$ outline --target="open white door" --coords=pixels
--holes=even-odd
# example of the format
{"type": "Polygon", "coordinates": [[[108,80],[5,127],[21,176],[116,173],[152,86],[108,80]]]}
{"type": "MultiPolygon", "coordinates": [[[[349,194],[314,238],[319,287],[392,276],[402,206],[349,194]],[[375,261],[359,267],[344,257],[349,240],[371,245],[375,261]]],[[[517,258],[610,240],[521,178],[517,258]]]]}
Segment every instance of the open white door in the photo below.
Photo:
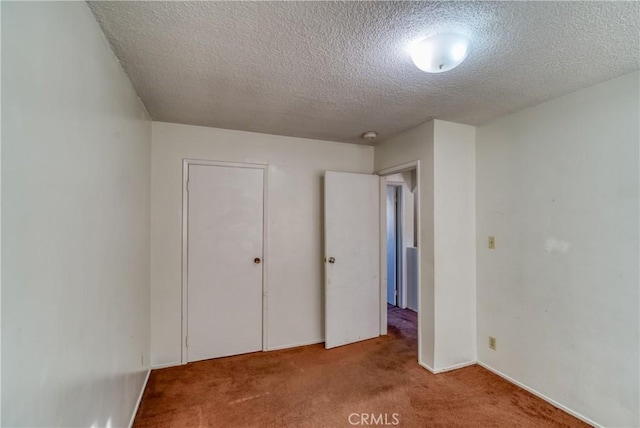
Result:
{"type": "Polygon", "coordinates": [[[379,336],[380,332],[380,308],[381,303],[380,278],[380,178],[374,175],[334,172],[326,171],[325,177],[325,345],[327,349],[379,336]]]}

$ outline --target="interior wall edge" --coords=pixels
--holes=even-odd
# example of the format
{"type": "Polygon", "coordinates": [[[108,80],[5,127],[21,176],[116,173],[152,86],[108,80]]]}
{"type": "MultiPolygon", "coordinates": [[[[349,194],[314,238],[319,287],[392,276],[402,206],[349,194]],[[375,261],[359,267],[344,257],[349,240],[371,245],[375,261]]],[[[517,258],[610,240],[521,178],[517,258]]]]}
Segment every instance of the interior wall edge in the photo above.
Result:
{"type": "Polygon", "coordinates": [[[134,423],[135,419],[137,413],[143,397],[151,372],[152,368],[149,368],[143,381],[139,395],[134,407],[128,426],[130,428],[132,428],[134,423]]]}

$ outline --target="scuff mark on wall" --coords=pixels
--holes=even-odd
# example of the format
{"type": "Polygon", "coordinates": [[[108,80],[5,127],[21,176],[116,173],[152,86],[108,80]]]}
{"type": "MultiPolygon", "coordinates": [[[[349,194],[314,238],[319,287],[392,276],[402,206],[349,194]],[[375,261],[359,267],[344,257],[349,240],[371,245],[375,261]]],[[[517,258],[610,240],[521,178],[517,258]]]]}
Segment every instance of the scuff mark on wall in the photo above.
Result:
{"type": "Polygon", "coordinates": [[[556,238],[551,237],[546,240],[544,247],[545,251],[551,253],[551,252],[566,253],[569,251],[570,245],[568,242],[560,240],[556,238]]]}

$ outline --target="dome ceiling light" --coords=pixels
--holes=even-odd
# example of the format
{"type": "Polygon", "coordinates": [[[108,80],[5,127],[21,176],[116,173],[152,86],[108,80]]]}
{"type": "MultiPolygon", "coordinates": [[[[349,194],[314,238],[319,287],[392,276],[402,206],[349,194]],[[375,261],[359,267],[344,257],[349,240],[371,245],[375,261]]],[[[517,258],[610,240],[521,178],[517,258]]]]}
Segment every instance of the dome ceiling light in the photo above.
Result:
{"type": "Polygon", "coordinates": [[[376,139],[378,135],[377,132],[373,131],[368,131],[364,133],[363,133],[361,137],[366,140],[368,141],[372,141],[376,139]]]}
{"type": "Polygon", "coordinates": [[[415,65],[420,69],[429,73],[441,73],[452,69],[459,65],[467,57],[469,45],[469,39],[463,35],[452,33],[442,33],[427,38],[413,45],[409,48],[412,59],[415,65]]]}

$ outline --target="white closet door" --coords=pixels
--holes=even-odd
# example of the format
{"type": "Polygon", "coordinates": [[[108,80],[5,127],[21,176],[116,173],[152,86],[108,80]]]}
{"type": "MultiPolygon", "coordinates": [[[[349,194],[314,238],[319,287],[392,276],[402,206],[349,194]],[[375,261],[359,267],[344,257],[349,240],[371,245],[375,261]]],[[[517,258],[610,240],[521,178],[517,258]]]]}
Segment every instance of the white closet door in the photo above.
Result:
{"type": "Polygon", "coordinates": [[[380,284],[380,187],[379,176],[326,171],[325,176],[325,306],[325,348],[331,348],[379,336],[381,303],[380,284]]]}
{"type": "Polygon", "coordinates": [[[263,206],[264,169],[200,165],[190,165],[188,183],[188,244],[187,361],[194,361],[239,354],[262,350],[263,206]]]}

